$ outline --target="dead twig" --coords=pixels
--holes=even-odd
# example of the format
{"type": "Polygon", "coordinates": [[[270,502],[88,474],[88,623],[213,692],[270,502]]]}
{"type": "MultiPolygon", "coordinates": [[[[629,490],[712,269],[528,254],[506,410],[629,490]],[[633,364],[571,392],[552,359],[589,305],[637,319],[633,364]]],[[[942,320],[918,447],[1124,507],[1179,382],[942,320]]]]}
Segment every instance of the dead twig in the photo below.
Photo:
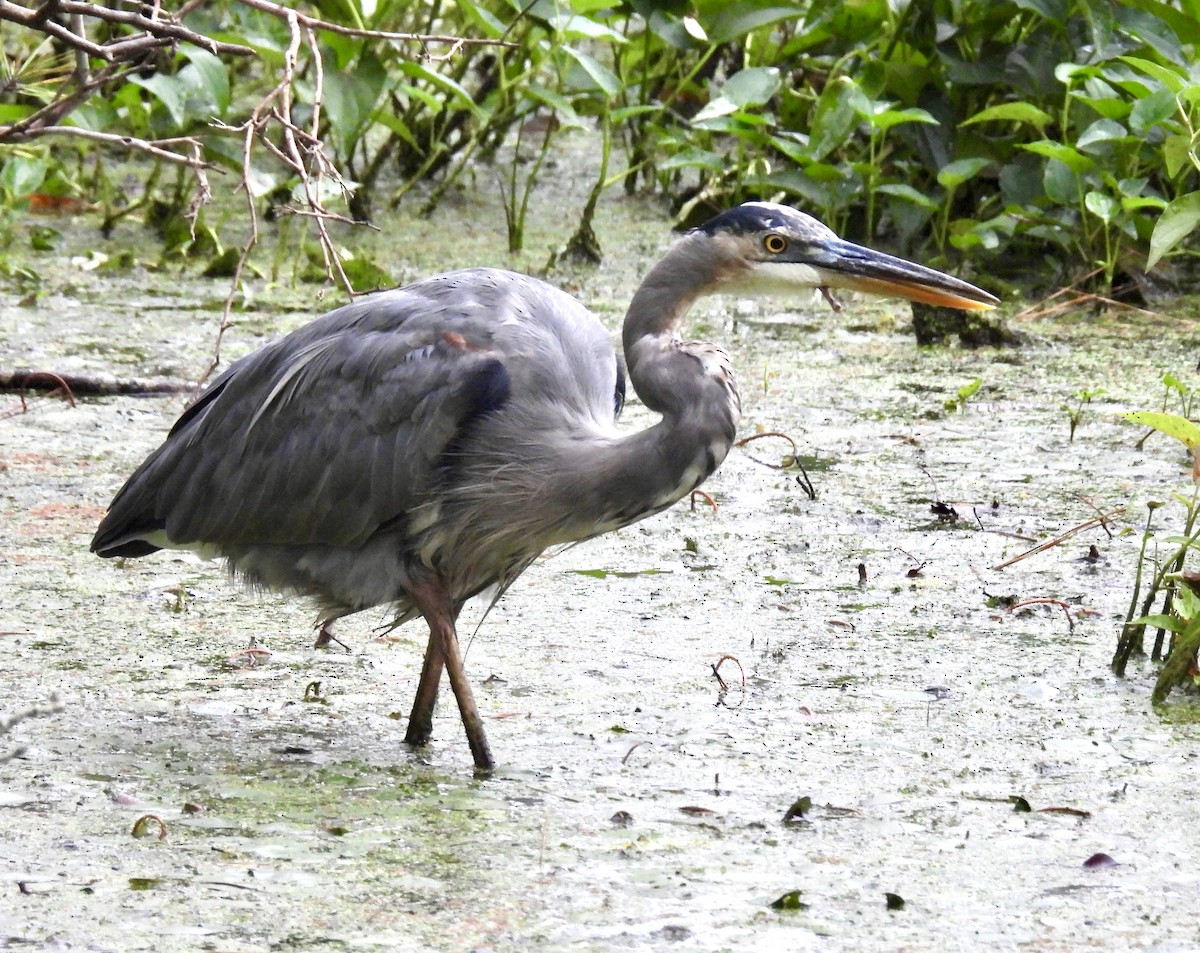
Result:
{"type": "Polygon", "coordinates": [[[1073,632],[1074,626],[1074,621],[1070,612],[1069,606],[1065,601],[1051,598],[1034,598],[1018,602],[1006,607],[1006,612],[1010,613],[1017,609],[1031,605],[1040,604],[1056,605],[1062,608],[1067,619],[1068,623],[1069,631],[1073,632]]]}
{"type": "MultiPolygon", "coordinates": [[[[0,737],[9,733],[20,723],[27,720],[46,716],[60,712],[65,707],[57,695],[51,695],[50,700],[45,704],[36,704],[24,709],[18,710],[7,716],[0,716],[0,737]]],[[[0,752],[0,765],[21,756],[27,749],[22,745],[8,752],[0,752]]]]}
{"type": "Polygon", "coordinates": [[[764,466],[777,470],[799,469],[800,473],[797,479],[806,496],[811,500],[816,500],[816,491],[806,470],[801,462],[796,441],[789,435],[782,432],[763,432],[748,436],[734,443],[735,447],[744,448],[750,443],[757,440],[768,438],[777,438],[787,440],[791,446],[792,452],[790,458],[785,458],[782,464],[773,464],[747,453],[751,460],[764,466]]]}
{"type": "Polygon", "coordinates": [[[994,570],[1002,570],[1024,559],[1048,549],[1059,545],[1076,534],[1098,526],[1104,526],[1109,519],[1123,512],[1127,508],[1123,505],[1081,523],[1050,540],[1031,548],[1008,560],[991,567],[994,570]]]}
{"type": "Polygon", "coordinates": [[[712,673],[719,682],[718,705],[725,705],[725,698],[730,688],[721,675],[719,670],[721,665],[726,661],[732,661],[738,668],[740,673],[742,696],[737,706],[725,706],[737,708],[745,701],[746,678],[744,668],[738,659],[732,655],[724,654],[711,667],[712,673]]]}
{"type": "Polygon", "coordinates": [[[640,741],[633,744],[627,751],[621,760],[621,764],[623,765],[627,763],[628,759],[637,748],[645,744],[645,741],[640,741]]]}
{"type": "Polygon", "coordinates": [[[1014,316],[1013,320],[1030,320],[1046,318],[1062,312],[1093,303],[1120,310],[1130,311],[1151,317],[1157,317],[1159,313],[1144,309],[1100,295],[1077,290],[1078,286],[1099,274],[1102,269],[1097,268],[1077,278],[1074,282],[1033,304],[1014,316]]]}
{"type": "Polygon", "coordinates": [[[156,827],[158,840],[164,840],[167,836],[167,826],[160,816],[153,814],[148,814],[140,817],[136,820],[131,830],[131,836],[135,838],[141,838],[153,835],[152,826],[156,827]]]}

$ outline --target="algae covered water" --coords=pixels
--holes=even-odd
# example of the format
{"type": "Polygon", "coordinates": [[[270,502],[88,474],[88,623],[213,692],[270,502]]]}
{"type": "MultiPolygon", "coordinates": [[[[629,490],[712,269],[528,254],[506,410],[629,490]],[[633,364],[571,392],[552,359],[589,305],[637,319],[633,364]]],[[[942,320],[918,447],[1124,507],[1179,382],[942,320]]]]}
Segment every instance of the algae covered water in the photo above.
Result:
{"type": "MultiPolygon", "coordinates": [[[[730,348],[746,405],[741,435],[781,431],[794,439],[818,493],[810,500],[791,467],[788,441],[769,437],[734,452],[705,488],[714,497],[540,560],[485,618],[481,603],[464,613],[469,665],[500,770],[477,781],[452,704],[439,709],[433,744],[415,753],[401,743],[426,635],[419,622],[378,638],[385,612],[358,615],[338,633],[351,650],[313,651],[312,610],[296,600],[244,591],[218,565],[171,553],[115,565],[90,557],[86,544],[113,491],[170,427],[183,398],[29,399],[28,411],[0,419],[5,494],[0,498],[0,704],[6,712],[58,695],[62,712],[20,724],[2,743],[28,749],[0,767],[0,944],[16,949],[167,950],[763,950],[1194,949],[1200,942],[1195,789],[1198,729],[1185,698],[1167,719],[1149,708],[1150,668],[1119,682],[1107,668],[1128,600],[1145,503],[1186,484],[1182,454],[1121,420],[1121,411],[1159,406],[1163,371],[1186,376],[1195,362],[1196,326],[1188,316],[1071,317],[1032,326],[1033,344],[1007,351],[918,350],[906,332],[907,304],[857,302],[836,316],[819,300],[784,308],[737,301],[705,303],[691,329],[730,348]],[[1124,516],[1002,571],[992,567],[1096,514],[1123,505],[1124,516]],[[1078,389],[1102,387],[1070,442],[1064,404],[1078,389]],[[958,389],[978,378],[982,386],[964,402],[958,389]]],[[[86,270],[86,252],[103,246],[83,229],[66,237],[76,253],[41,261],[47,293],[31,305],[12,290],[0,296],[0,339],[11,363],[45,369],[196,376],[210,356],[223,284],[146,271],[86,270]]],[[[668,240],[664,220],[641,203],[610,201],[597,224],[610,256],[599,269],[551,276],[597,309],[614,332],[637,277],[668,240]]],[[[468,205],[386,224],[396,277],[488,261],[502,242],[468,205]]],[[[229,359],[322,310],[311,289],[262,286],[226,339],[229,359]]],[[[635,403],[624,418],[631,429],[654,419],[635,403]]]]}

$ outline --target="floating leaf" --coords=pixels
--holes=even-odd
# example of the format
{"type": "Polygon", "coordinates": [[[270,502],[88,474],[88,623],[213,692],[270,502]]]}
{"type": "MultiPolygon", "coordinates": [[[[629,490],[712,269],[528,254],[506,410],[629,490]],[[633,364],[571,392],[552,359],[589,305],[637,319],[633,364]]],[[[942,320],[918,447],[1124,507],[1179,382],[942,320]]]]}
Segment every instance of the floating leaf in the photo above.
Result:
{"type": "Polygon", "coordinates": [[[801,818],[811,810],[812,804],[812,798],[806,795],[799,798],[788,808],[783,818],[783,823],[788,823],[801,818]]]}
{"type": "Polygon", "coordinates": [[[797,911],[807,909],[809,905],[801,900],[802,891],[798,890],[792,890],[783,894],[769,905],[774,909],[784,911],[797,911]]]}

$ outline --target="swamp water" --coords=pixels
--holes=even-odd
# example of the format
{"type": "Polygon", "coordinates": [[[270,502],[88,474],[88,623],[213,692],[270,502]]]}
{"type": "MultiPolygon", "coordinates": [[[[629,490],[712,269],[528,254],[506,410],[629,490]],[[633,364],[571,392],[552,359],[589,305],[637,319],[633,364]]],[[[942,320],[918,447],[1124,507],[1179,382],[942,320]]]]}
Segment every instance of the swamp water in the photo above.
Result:
{"type": "MultiPolygon", "coordinates": [[[[9,712],[58,693],[63,711],[22,724],[0,743],[28,750],[0,768],[0,948],[84,950],[753,950],[757,951],[1194,950],[1200,947],[1196,710],[1176,698],[1169,721],[1149,708],[1150,666],[1119,682],[1107,670],[1129,594],[1145,503],[1186,485],[1181,451],[1157,437],[1141,453],[1121,411],[1159,406],[1162,372],[1190,373],[1200,337],[1192,319],[1073,315],[1032,327],[1034,344],[1012,351],[918,350],[905,332],[907,304],[855,301],[839,316],[817,300],[792,305],[713,301],[697,309],[690,329],[730,348],[746,405],[741,434],[784,430],[814,462],[815,502],[804,496],[793,471],[768,469],[791,451],[777,438],[736,450],[705,488],[720,506],[685,506],[538,562],[508,593],[471,639],[467,662],[500,766],[493,778],[476,781],[453,705],[440,706],[432,745],[414,753],[401,743],[426,635],[418,622],[375,640],[383,612],[360,614],[339,630],[350,651],[312,651],[312,613],[302,602],[243,591],[217,565],[168,554],[118,565],[88,555],[88,540],[113,491],[163,436],[183,404],[178,398],[30,399],[29,412],[0,419],[0,708],[9,712]],[[1000,572],[992,566],[1042,540],[1123,503],[1114,539],[1099,528],[1000,572]],[[1091,387],[1104,387],[1070,443],[1064,400],[1091,387]],[[1015,611],[990,606],[989,596],[1065,600],[1015,611]],[[985,383],[961,413],[943,407],[973,378],[985,383]],[[931,501],[950,503],[961,519],[939,521],[931,501]],[[788,824],[783,815],[803,796],[812,807],[788,824]],[[1084,867],[1100,851],[1117,865],[1084,867]],[[792,910],[771,903],[799,890],[792,910]]],[[[79,233],[55,257],[35,260],[51,292],[26,308],[13,288],[0,295],[0,351],[11,366],[193,378],[208,362],[224,284],[140,271],[108,274],[71,254],[119,247],[79,233]]],[[[610,257],[599,270],[554,275],[616,328],[638,276],[669,239],[662,218],[644,204],[611,200],[597,225],[610,257]]],[[[424,221],[388,221],[386,241],[401,239],[398,281],[454,265],[507,263],[473,199],[424,221]]],[[[262,291],[226,339],[229,360],[325,309],[302,287],[262,291]]],[[[624,415],[631,429],[651,422],[636,402],[624,415]]],[[[514,267],[535,268],[548,240],[514,267]]],[[[483,610],[472,605],[461,627],[471,633],[483,610]]]]}

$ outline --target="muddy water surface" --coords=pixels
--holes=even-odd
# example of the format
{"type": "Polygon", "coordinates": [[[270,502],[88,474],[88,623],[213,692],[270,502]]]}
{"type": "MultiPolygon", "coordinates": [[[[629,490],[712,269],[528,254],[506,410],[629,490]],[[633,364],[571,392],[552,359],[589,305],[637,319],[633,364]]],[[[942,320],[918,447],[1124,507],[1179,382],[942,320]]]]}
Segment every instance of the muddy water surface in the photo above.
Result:
{"type": "MultiPolygon", "coordinates": [[[[1191,708],[1169,721],[1149,709],[1150,667],[1118,682],[1107,670],[1129,591],[1145,501],[1184,487],[1182,454],[1158,439],[1139,452],[1120,411],[1159,406],[1162,372],[1190,373],[1200,338],[1191,319],[1073,315],[1030,327],[1036,342],[1018,351],[917,350],[906,333],[907,305],[857,301],[837,316],[818,301],[770,305],[732,301],[700,307],[692,327],[731,348],[747,406],[742,432],[786,430],[810,459],[818,499],[806,499],[793,472],[768,469],[791,451],[783,440],[737,450],[706,487],[720,507],[684,507],[538,562],[477,629],[467,658],[500,767],[492,779],[476,780],[453,707],[439,709],[432,745],[414,753],[401,742],[426,634],[415,622],[379,641],[383,612],[356,616],[340,633],[350,650],[313,651],[310,609],[294,600],[243,591],[217,565],[167,554],[117,565],[90,557],[86,545],[108,499],[182,409],[180,398],[32,399],[29,412],[0,420],[0,709],[62,697],[62,713],[22,724],[4,743],[28,750],[0,768],[0,946],[13,949],[166,950],[1192,950],[1199,947],[1197,728],[1191,708]],[[1000,572],[994,565],[1106,509],[1126,504],[1129,516],[1000,572]],[[1071,443],[1062,402],[1083,387],[1104,387],[1071,443]],[[977,377],[985,383],[963,412],[946,412],[959,387],[977,377]],[[1065,600],[1011,612],[993,606],[990,596],[1065,600]],[[938,498],[961,518],[941,521],[929,511],[938,498]],[[789,891],[800,891],[798,910],[771,906],[789,891]],[[783,823],[799,798],[812,798],[804,817],[783,823]],[[1099,851],[1118,865],[1083,867],[1099,851]]],[[[192,376],[206,365],[224,285],[160,273],[88,271],[70,255],[112,249],[82,228],[53,259],[35,259],[49,293],[27,307],[14,287],[0,295],[0,349],[5,363],[61,370],[192,376]]],[[[611,258],[597,271],[555,275],[617,327],[630,288],[668,238],[662,217],[645,205],[611,201],[598,224],[611,258]]],[[[501,263],[502,236],[478,227],[479,207],[466,202],[426,222],[396,219],[386,229],[406,242],[387,263],[402,280],[452,264],[501,263]]],[[[315,291],[259,284],[225,347],[232,358],[311,316],[315,291]]],[[[506,263],[534,268],[561,225],[548,211],[530,257],[506,263]]],[[[651,416],[633,405],[626,426],[647,426],[651,416]]],[[[483,607],[471,607],[462,630],[473,631],[483,607]]]]}

